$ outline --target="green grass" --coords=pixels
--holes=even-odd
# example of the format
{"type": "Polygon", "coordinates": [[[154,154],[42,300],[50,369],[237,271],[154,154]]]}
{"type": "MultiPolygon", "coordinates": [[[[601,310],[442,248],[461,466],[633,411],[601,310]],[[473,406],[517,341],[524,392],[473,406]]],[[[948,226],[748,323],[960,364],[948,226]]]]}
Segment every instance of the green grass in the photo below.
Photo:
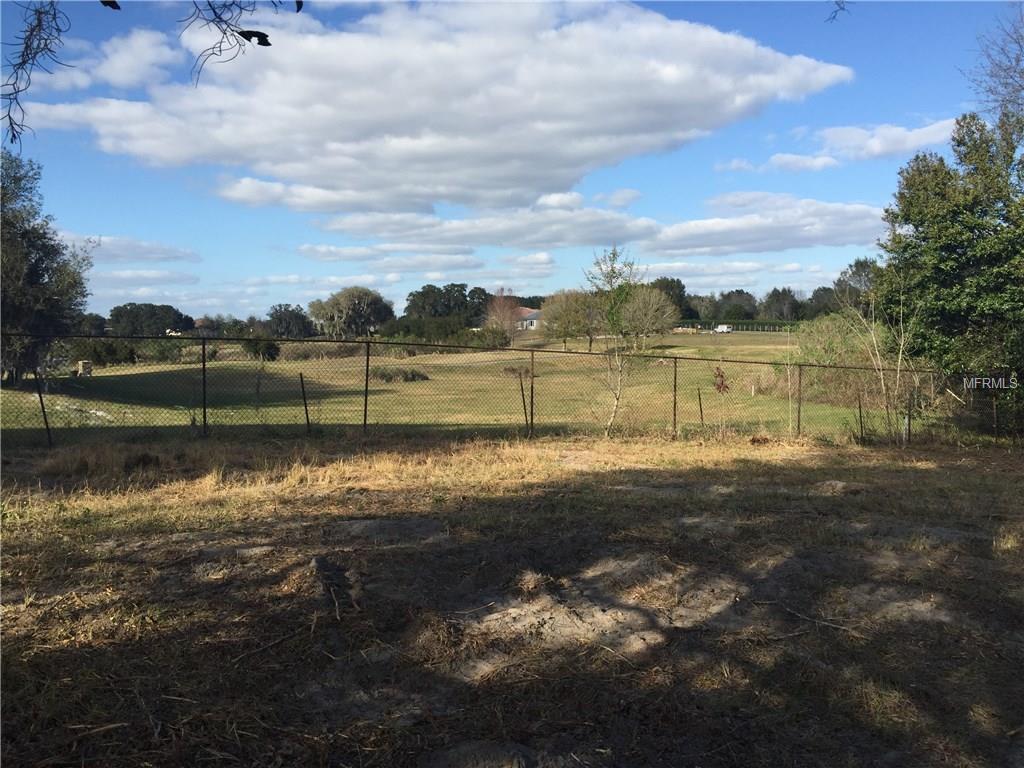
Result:
{"type": "MultiPolygon", "coordinates": [[[[654,432],[712,430],[781,435],[806,434],[848,439],[860,431],[855,391],[868,389],[873,383],[859,372],[807,370],[801,383],[793,367],[718,362],[709,354],[706,361],[657,358],[659,352],[687,353],[716,351],[721,359],[750,354],[755,348],[761,357],[778,357],[784,334],[747,334],[705,336],[714,347],[662,349],[662,340],[653,340],[650,358],[629,361],[614,429],[620,433],[654,432]],[[723,370],[728,391],[716,390],[716,368],[723,370]]],[[[615,378],[603,356],[536,353],[531,388],[529,352],[512,350],[432,354],[427,347],[407,359],[377,355],[394,349],[376,346],[370,361],[372,375],[366,398],[367,421],[372,427],[494,429],[523,430],[532,410],[535,431],[602,431],[612,412],[615,378]],[[400,374],[388,383],[381,378],[413,368],[427,379],[407,382],[400,374]]],[[[214,432],[241,427],[288,431],[304,429],[306,416],[299,376],[304,379],[310,424],[319,429],[363,425],[365,358],[360,357],[265,362],[226,359],[223,353],[206,367],[206,409],[208,428],[214,432]]],[[[199,432],[203,417],[203,372],[197,363],[99,366],[92,377],[51,379],[45,398],[50,426],[63,440],[110,430],[199,432]]],[[[2,392],[2,424],[6,440],[43,440],[42,417],[32,381],[20,389],[2,392]]],[[[867,430],[877,429],[882,419],[878,408],[864,407],[867,430]]]]}

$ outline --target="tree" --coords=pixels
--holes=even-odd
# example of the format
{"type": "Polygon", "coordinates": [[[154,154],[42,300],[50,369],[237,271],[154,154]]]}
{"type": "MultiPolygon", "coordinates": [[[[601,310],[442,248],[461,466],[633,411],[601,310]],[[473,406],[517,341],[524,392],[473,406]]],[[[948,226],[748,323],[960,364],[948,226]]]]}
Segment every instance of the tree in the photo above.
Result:
{"type": "Polygon", "coordinates": [[[800,312],[800,302],[791,288],[785,287],[780,289],[774,288],[766,294],[764,298],[759,302],[757,315],[758,319],[791,321],[798,319],[800,312]]]}
{"type": "Polygon", "coordinates": [[[814,319],[820,316],[834,312],[839,309],[839,304],[836,299],[835,291],[833,287],[825,286],[820,286],[813,291],[811,297],[804,303],[803,312],[804,319],[814,319]]]}
{"type": "Polygon", "coordinates": [[[335,293],[323,301],[312,301],[309,306],[309,314],[322,332],[334,338],[365,337],[375,332],[385,323],[395,318],[392,304],[376,291],[362,286],[352,286],[335,293]]]}
{"type": "Polygon", "coordinates": [[[1001,22],[993,35],[980,37],[981,64],[969,74],[976,90],[990,110],[995,114],[1006,111],[1019,115],[1024,114],[1024,4],[1015,3],[1009,17],[1001,22]]]}
{"type": "Polygon", "coordinates": [[[622,310],[624,332],[634,338],[634,349],[639,345],[641,349],[645,349],[647,337],[668,332],[679,322],[679,311],[676,305],[665,293],[651,285],[639,285],[633,289],[622,310]]]}
{"type": "Polygon", "coordinates": [[[148,303],[127,303],[112,308],[110,312],[110,324],[113,334],[122,336],[137,335],[163,336],[168,331],[180,332],[192,330],[194,326],[194,319],[170,305],[159,305],[148,303]]]}
{"type": "Polygon", "coordinates": [[[1024,360],[1024,160],[1021,156],[1024,116],[1004,110],[995,126],[990,126],[973,113],[958,118],[952,138],[953,166],[936,154],[919,154],[902,169],[894,202],[884,212],[889,231],[881,246],[886,255],[885,267],[877,272],[874,288],[880,308],[892,316],[906,303],[918,319],[907,352],[924,356],[946,371],[969,372],[992,369],[1018,369],[1024,360]]]}
{"type": "Polygon", "coordinates": [[[691,307],[701,321],[709,322],[716,319],[718,311],[718,301],[714,295],[691,295],[689,298],[689,303],[691,307]]]}
{"type": "Polygon", "coordinates": [[[476,328],[481,327],[486,319],[487,307],[491,297],[488,291],[480,287],[474,287],[467,292],[467,327],[476,328]]]}
{"type": "Polygon", "coordinates": [[[515,298],[505,292],[505,288],[499,288],[496,293],[492,296],[487,308],[486,323],[488,327],[495,328],[503,332],[508,336],[510,343],[514,343],[515,334],[518,329],[517,324],[519,320],[519,305],[515,298]]]}
{"type": "Polygon", "coordinates": [[[406,303],[405,316],[413,318],[430,318],[444,316],[444,291],[436,285],[426,284],[419,289],[408,294],[406,303]]]}
{"type": "MultiPolygon", "coordinates": [[[[0,159],[0,277],[0,322],[5,333],[57,335],[79,331],[87,293],[84,273],[91,264],[88,256],[60,239],[49,216],[43,213],[39,187],[41,168],[37,163],[23,159],[4,150],[0,159]]],[[[5,340],[3,347],[3,368],[12,383],[17,383],[25,370],[40,367],[49,344],[45,339],[13,337],[5,340]]]]}
{"type": "Polygon", "coordinates": [[[871,291],[880,269],[879,264],[872,258],[858,258],[842,271],[834,283],[833,288],[834,295],[843,306],[853,307],[863,314],[867,312],[871,299],[871,291]]]}
{"type": "Polygon", "coordinates": [[[625,309],[641,281],[640,271],[635,262],[614,246],[595,257],[593,268],[585,272],[585,277],[593,290],[603,325],[610,334],[605,382],[613,401],[610,415],[605,427],[605,436],[609,436],[619,410],[624,385],[627,375],[628,359],[621,343],[623,336],[627,333],[625,309]]]}
{"type": "Polygon", "coordinates": [[[718,300],[716,315],[717,319],[725,321],[735,321],[750,320],[755,317],[757,306],[756,298],[749,292],[740,289],[736,289],[721,294],[718,300]]]}
{"type": "Polygon", "coordinates": [[[649,285],[661,291],[670,299],[677,309],[680,319],[696,319],[698,315],[697,311],[693,308],[687,295],[685,286],[679,278],[659,277],[652,281],[649,285]]]}
{"type": "Polygon", "coordinates": [[[79,324],[78,332],[90,336],[105,336],[107,319],[96,313],[86,313],[81,318],[79,324]]]}
{"type": "Polygon", "coordinates": [[[314,335],[314,324],[300,305],[276,304],[271,307],[268,313],[268,328],[270,335],[278,337],[297,338],[304,338],[314,335]]]}

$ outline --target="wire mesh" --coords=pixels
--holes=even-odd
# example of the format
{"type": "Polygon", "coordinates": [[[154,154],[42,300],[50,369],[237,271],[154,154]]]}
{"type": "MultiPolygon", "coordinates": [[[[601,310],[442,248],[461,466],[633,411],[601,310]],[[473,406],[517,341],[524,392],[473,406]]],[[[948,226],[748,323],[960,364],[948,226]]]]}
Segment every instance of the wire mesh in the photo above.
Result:
{"type": "Polygon", "coordinates": [[[37,372],[6,371],[0,394],[0,428],[6,444],[42,445],[106,439],[147,440],[162,437],[239,436],[452,431],[522,435],[556,433],[793,436],[838,440],[897,442],[968,429],[1007,434],[1021,427],[1020,395],[956,390],[956,383],[928,372],[901,371],[677,357],[608,346],[590,353],[542,349],[496,349],[378,341],[69,337],[49,340],[37,372]]]}

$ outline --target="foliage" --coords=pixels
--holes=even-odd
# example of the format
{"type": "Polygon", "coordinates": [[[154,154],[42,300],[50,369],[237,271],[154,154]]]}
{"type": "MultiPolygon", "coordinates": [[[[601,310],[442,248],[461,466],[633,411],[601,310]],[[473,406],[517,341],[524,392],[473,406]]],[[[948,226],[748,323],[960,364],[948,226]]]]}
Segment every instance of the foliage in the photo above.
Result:
{"type": "Polygon", "coordinates": [[[173,306],[147,303],[128,303],[111,308],[110,313],[110,324],[113,335],[123,336],[132,335],[143,335],[162,336],[168,331],[182,332],[192,330],[195,324],[193,318],[182,313],[173,306]]]}
{"type": "Polygon", "coordinates": [[[782,288],[774,288],[766,294],[764,298],[758,303],[757,318],[764,320],[795,320],[799,318],[802,312],[801,303],[791,288],[786,287],[782,288]]]}
{"type": "Polygon", "coordinates": [[[755,317],[757,310],[757,300],[751,293],[740,289],[736,289],[721,294],[717,302],[716,311],[716,319],[723,321],[751,320],[755,317]]]}
{"type": "Polygon", "coordinates": [[[1018,369],[1024,359],[1024,160],[1020,156],[1024,117],[1004,111],[996,125],[991,127],[973,113],[959,118],[952,138],[953,166],[936,154],[919,154],[902,169],[894,203],[884,212],[889,234],[881,245],[887,256],[886,267],[878,273],[875,290],[880,307],[890,314],[897,312],[901,298],[917,316],[917,328],[910,341],[909,353],[924,355],[945,371],[974,372],[997,369],[1018,369]]]}
{"type": "Polygon", "coordinates": [[[517,323],[519,319],[519,303],[515,298],[505,293],[504,289],[499,289],[496,294],[491,297],[487,308],[486,327],[504,333],[513,342],[517,329],[517,323]]]}
{"type": "Polygon", "coordinates": [[[640,285],[634,287],[622,309],[622,327],[625,334],[634,337],[634,347],[638,344],[643,348],[647,337],[668,332],[679,322],[679,312],[676,305],[660,290],[650,285],[640,285]]]}
{"type": "Polygon", "coordinates": [[[271,307],[268,313],[267,329],[270,335],[277,337],[292,338],[305,338],[314,335],[314,324],[300,305],[276,304],[271,307]]]}
{"type": "Polygon", "coordinates": [[[94,313],[86,313],[80,318],[78,332],[90,336],[104,336],[106,331],[106,319],[101,315],[94,313]]]}
{"type": "Polygon", "coordinates": [[[244,352],[252,358],[264,361],[272,361],[277,360],[281,352],[281,348],[276,342],[266,339],[257,337],[245,340],[241,342],[241,346],[244,352]]]}
{"type": "Polygon", "coordinates": [[[352,286],[335,293],[323,301],[312,301],[309,306],[309,314],[323,333],[334,338],[366,337],[377,331],[387,322],[394,319],[392,304],[376,291],[362,286],[352,286]]]}
{"type": "MultiPolygon", "coordinates": [[[[41,169],[37,163],[24,159],[4,150],[0,162],[0,239],[0,321],[5,332],[50,335],[73,333],[79,330],[87,292],[84,274],[90,265],[88,257],[62,241],[55,230],[51,218],[42,212],[42,200],[39,188],[41,169]]],[[[3,366],[14,382],[19,380],[24,370],[38,366],[45,354],[47,342],[41,339],[7,338],[3,346],[3,366]]]]}
{"type": "Polygon", "coordinates": [[[398,382],[407,382],[424,381],[429,380],[429,376],[419,369],[407,368],[397,368],[378,366],[370,367],[369,376],[371,380],[387,383],[398,382]]]}
{"type": "Polygon", "coordinates": [[[698,319],[698,313],[691,304],[686,292],[685,286],[679,278],[660,277],[650,282],[651,286],[663,292],[676,307],[680,320],[698,319]]]}

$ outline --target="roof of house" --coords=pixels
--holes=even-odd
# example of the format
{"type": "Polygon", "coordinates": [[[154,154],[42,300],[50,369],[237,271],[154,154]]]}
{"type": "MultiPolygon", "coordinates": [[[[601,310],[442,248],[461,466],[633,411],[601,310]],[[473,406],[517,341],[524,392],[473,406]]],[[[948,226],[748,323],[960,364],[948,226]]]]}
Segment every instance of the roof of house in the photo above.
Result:
{"type": "Polygon", "coordinates": [[[538,320],[541,316],[541,310],[527,307],[518,307],[516,311],[519,320],[538,320]]]}

